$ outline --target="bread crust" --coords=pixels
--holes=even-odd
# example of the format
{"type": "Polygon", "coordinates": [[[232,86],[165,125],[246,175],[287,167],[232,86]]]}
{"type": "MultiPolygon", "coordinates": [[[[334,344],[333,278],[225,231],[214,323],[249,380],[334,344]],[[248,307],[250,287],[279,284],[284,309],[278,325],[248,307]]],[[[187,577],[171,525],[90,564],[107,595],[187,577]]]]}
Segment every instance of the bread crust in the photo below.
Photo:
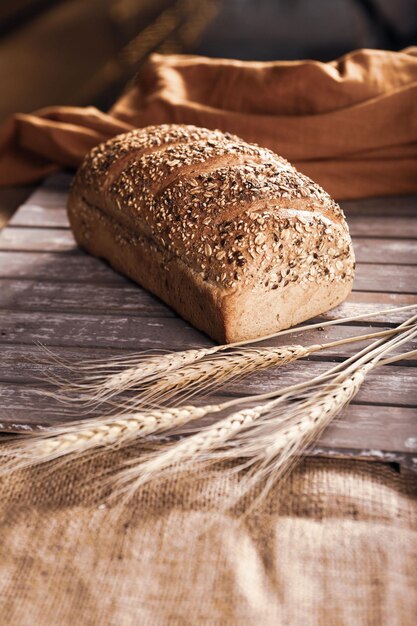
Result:
{"type": "Polygon", "coordinates": [[[341,302],[351,290],[354,272],[354,257],[347,225],[341,208],[317,185],[276,154],[224,133],[180,125],[164,125],[127,133],[98,146],[86,158],[75,178],[68,200],[69,219],[78,244],[94,255],[106,259],[115,268],[153,292],[194,325],[220,342],[233,342],[258,337],[288,327],[325,311],[341,302]]]}

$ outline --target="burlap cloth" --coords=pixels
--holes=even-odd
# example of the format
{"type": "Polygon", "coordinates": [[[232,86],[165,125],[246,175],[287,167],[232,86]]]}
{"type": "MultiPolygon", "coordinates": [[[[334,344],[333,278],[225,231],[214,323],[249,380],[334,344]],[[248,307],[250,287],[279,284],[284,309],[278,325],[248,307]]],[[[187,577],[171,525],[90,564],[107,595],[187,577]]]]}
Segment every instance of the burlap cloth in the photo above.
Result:
{"type": "Polygon", "coordinates": [[[4,479],[1,487],[0,618],[2,625],[25,626],[169,625],[340,626],[413,626],[417,615],[416,572],[417,541],[415,481],[388,465],[378,463],[307,459],[248,518],[240,519],[237,511],[219,515],[216,511],[224,496],[238,489],[238,479],[221,472],[213,479],[180,480],[142,490],[130,505],[120,509],[103,506],[103,494],[88,485],[97,468],[89,462],[48,477],[42,470],[4,479]]]}
{"type": "Polygon", "coordinates": [[[170,122],[190,124],[233,132],[247,140],[272,149],[286,158],[338,199],[417,193],[417,48],[409,48],[400,52],[376,50],[357,50],[329,63],[313,61],[253,62],[177,55],[165,56],[155,54],[150,57],[129,88],[107,114],[92,107],[49,107],[31,114],[17,114],[5,124],[0,133],[0,185],[32,182],[64,166],[76,167],[89,149],[103,140],[136,127],[170,122]]]}

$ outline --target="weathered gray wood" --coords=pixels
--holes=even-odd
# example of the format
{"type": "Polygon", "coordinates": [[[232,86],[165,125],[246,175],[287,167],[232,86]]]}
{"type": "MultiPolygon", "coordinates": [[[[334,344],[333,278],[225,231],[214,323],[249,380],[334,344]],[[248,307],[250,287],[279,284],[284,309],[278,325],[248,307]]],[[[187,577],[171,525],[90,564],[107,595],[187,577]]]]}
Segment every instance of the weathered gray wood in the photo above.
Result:
{"type": "Polygon", "coordinates": [[[417,217],[417,196],[392,196],[390,197],[377,197],[339,202],[348,217],[355,215],[361,215],[384,217],[388,216],[401,217],[417,217]]]}
{"type": "Polygon", "coordinates": [[[127,284],[127,279],[114,271],[105,263],[85,254],[47,253],[25,252],[0,252],[0,278],[28,278],[40,281],[47,280],[67,282],[81,282],[90,284],[105,283],[127,284]]]}
{"type": "MultiPolygon", "coordinates": [[[[378,306],[382,309],[381,304],[390,304],[393,306],[398,306],[410,304],[415,304],[417,300],[417,294],[401,293],[379,292],[356,291],[354,289],[346,301],[340,305],[341,307],[355,305],[361,303],[378,303],[378,306]]],[[[333,311],[339,310],[337,308],[332,310],[333,311]]]]}
{"type": "MultiPolygon", "coordinates": [[[[196,346],[211,345],[212,341],[178,317],[157,317],[109,315],[90,315],[85,313],[15,312],[2,310],[0,314],[0,342],[10,344],[31,344],[41,342],[47,345],[104,347],[124,347],[131,350],[156,349],[168,349],[173,350],[196,346]]],[[[365,326],[329,326],[322,331],[318,330],[307,331],[301,335],[293,333],[267,341],[268,345],[301,344],[305,345],[323,343],[370,332],[383,330],[379,327],[365,326]]],[[[354,343],[329,350],[325,354],[344,356],[356,351],[354,343]]]]}
{"type": "MultiPolygon", "coordinates": [[[[113,271],[107,264],[88,255],[82,253],[76,254],[68,253],[0,252],[0,278],[22,278],[43,281],[47,280],[67,282],[81,282],[90,284],[107,283],[127,284],[127,279],[113,271]]],[[[416,267],[411,265],[358,264],[354,286],[355,290],[372,292],[417,294],[416,267]]]]}
{"type": "MultiPolygon", "coordinates": [[[[0,251],[28,251],[77,253],[79,252],[70,230],[51,228],[26,228],[10,226],[0,234],[0,251]]],[[[384,263],[388,257],[391,264],[410,264],[417,263],[417,241],[410,239],[386,239],[352,238],[357,261],[363,263],[384,263]]]]}
{"type": "Polygon", "coordinates": [[[400,265],[402,266],[387,264],[362,264],[358,263],[356,269],[356,274],[353,289],[361,291],[371,291],[389,293],[394,293],[417,294],[416,266],[410,265],[400,265]]]}
{"type": "Polygon", "coordinates": [[[388,236],[396,239],[407,238],[417,238],[417,220],[407,217],[393,216],[384,216],[348,215],[347,218],[351,235],[356,238],[363,237],[371,237],[375,238],[388,236]]]}
{"type": "Polygon", "coordinates": [[[161,317],[174,315],[173,311],[159,300],[148,292],[131,283],[121,284],[94,285],[92,298],[92,285],[83,283],[42,282],[32,280],[0,279],[0,290],[1,294],[0,307],[14,310],[43,311],[47,310],[52,311],[74,312],[91,311],[104,314],[115,313],[150,316],[148,315],[156,315],[161,317]]]}
{"type": "Polygon", "coordinates": [[[384,264],[389,259],[391,263],[408,265],[417,263],[417,240],[409,239],[393,239],[383,238],[379,239],[363,238],[356,239],[352,238],[356,258],[359,263],[379,263],[384,264]]]}
{"type": "Polygon", "coordinates": [[[39,312],[35,313],[0,311],[0,339],[2,343],[21,343],[32,344],[36,342],[72,346],[111,346],[115,347],[123,345],[127,348],[139,350],[149,348],[157,349],[166,348],[168,344],[175,350],[185,346],[190,347],[194,345],[211,345],[211,341],[183,320],[177,317],[156,317],[152,318],[114,315],[110,316],[39,312]]]}
{"type": "MultiPolygon", "coordinates": [[[[355,398],[355,402],[361,402],[368,404],[403,406],[408,407],[417,405],[417,397],[415,392],[417,383],[417,372],[415,367],[386,366],[377,369],[368,376],[363,386],[355,398]]],[[[274,372],[272,370],[266,373],[258,373],[246,379],[231,384],[227,391],[234,395],[268,393],[275,389],[278,381],[281,386],[292,385],[296,381],[300,382],[309,380],[314,376],[321,374],[329,370],[331,365],[327,363],[314,361],[304,362],[299,361],[291,364],[274,372]]],[[[415,426],[417,432],[417,422],[415,426]]]]}
{"type": "MultiPolygon", "coordinates": [[[[385,237],[410,239],[411,238],[417,238],[417,220],[410,220],[409,217],[376,215],[372,216],[352,214],[347,216],[351,235],[356,238],[362,237],[371,238],[385,237]]],[[[53,228],[68,228],[69,226],[66,210],[63,206],[56,206],[56,204],[47,207],[34,204],[26,204],[19,209],[10,222],[10,226],[53,228]]],[[[63,194],[63,203],[67,196],[63,194]]]]}
{"type": "Polygon", "coordinates": [[[386,451],[412,453],[417,451],[416,429],[415,424],[417,420],[417,408],[409,408],[351,404],[340,417],[328,427],[316,445],[316,449],[322,446],[331,449],[337,440],[339,448],[355,449],[357,442],[357,437],[361,436],[361,445],[368,455],[373,450],[377,459],[379,451],[386,451]]]}
{"type": "MultiPolygon", "coordinates": [[[[14,344],[0,343],[0,381],[7,382],[20,382],[25,384],[32,383],[36,379],[46,385],[47,381],[46,375],[52,374],[61,377],[68,378],[69,372],[65,367],[56,361],[56,359],[73,365],[79,362],[84,362],[99,359],[107,361],[111,358],[119,356],[128,357],[139,353],[154,354],[159,352],[163,348],[144,346],[135,346],[131,348],[125,346],[73,346],[45,345],[50,352],[41,346],[30,344],[14,344]]],[[[321,373],[341,360],[342,354],[333,352],[329,350],[300,361],[304,363],[308,361],[308,375],[315,375],[321,373]]],[[[261,375],[265,380],[269,379],[273,382],[280,379],[284,372],[284,368],[275,368],[265,372],[261,375]]],[[[402,365],[412,370],[412,365],[416,363],[415,359],[402,365]]],[[[397,369],[391,369],[391,375],[397,374],[397,369]]],[[[347,350],[343,356],[350,356],[351,352],[347,350]]],[[[411,403],[415,404],[415,398],[412,393],[411,403]]],[[[363,347],[363,343],[357,343],[358,349],[363,347]]],[[[398,372],[402,371],[403,367],[398,366],[398,372]]],[[[355,334],[355,330],[351,329],[352,335],[355,334]]],[[[171,343],[166,346],[169,351],[171,343]]],[[[415,346],[415,342],[409,345],[415,346]]]]}
{"type": "Polygon", "coordinates": [[[77,253],[79,252],[71,232],[67,229],[37,228],[20,228],[10,226],[0,234],[0,250],[5,251],[9,250],[14,251],[65,252],[65,253],[72,252],[77,253]]]}
{"type": "MultiPolygon", "coordinates": [[[[371,451],[390,452],[398,455],[402,453],[411,454],[416,451],[416,432],[414,424],[417,419],[417,409],[400,406],[392,407],[352,403],[334,423],[330,426],[316,443],[315,448],[334,449],[336,441],[338,449],[355,450],[358,455],[358,439],[365,456],[372,456],[371,451]]],[[[5,385],[0,382],[0,400],[3,408],[2,412],[7,413],[7,420],[1,420],[0,432],[17,432],[41,427],[45,428],[79,418],[79,413],[64,406],[59,406],[59,420],[57,420],[57,406],[49,397],[41,396],[35,388],[25,385],[5,385]]],[[[362,399],[367,393],[365,389],[360,392],[362,399]]]]}
{"type": "Polygon", "coordinates": [[[34,204],[26,204],[20,208],[10,221],[9,226],[28,227],[53,228],[69,228],[69,224],[67,216],[66,209],[62,207],[47,207],[34,204]]]}
{"type": "MultiPolygon", "coordinates": [[[[119,314],[170,317],[175,313],[158,299],[145,290],[130,282],[123,283],[95,284],[93,290],[90,284],[80,283],[27,280],[21,279],[0,279],[0,308],[18,311],[93,312],[100,314],[119,314]]],[[[396,294],[374,294],[370,292],[353,293],[348,300],[318,318],[325,320],[359,315],[403,305],[417,304],[417,295],[404,296],[396,294]]],[[[381,323],[388,322],[392,324],[403,322],[411,312],[398,312],[383,316],[377,315],[367,318],[367,323],[381,323]]]]}

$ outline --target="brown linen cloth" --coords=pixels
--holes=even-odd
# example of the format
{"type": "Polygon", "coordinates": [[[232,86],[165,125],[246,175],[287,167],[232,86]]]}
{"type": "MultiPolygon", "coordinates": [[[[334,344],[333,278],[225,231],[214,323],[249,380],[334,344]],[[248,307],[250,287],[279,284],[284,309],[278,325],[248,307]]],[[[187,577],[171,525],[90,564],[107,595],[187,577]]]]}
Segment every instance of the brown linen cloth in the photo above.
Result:
{"type": "Polygon", "coordinates": [[[270,148],[288,159],[338,199],[378,195],[417,194],[417,47],[399,52],[360,49],[327,64],[315,61],[271,62],[250,62],[177,55],[169,56],[152,54],[133,84],[107,115],[94,108],[54,107],[43,109],[32,114],[18,114],[6,123],[0,135],[0,186],[33,182],[63,166],[77,167],[88,150],[101,141],[136,127],[170,122],[191,124],[233,132],[247,140],[270,148]]]}
{"type": "MultiPolygon", "coordinates": [[[[18,476],[3,477],[0,487],[0,626],[98,626],[206,626],[414,626],[417,613],[417,593],[415,582],[417,547],[417,508],[413,493],[413,479],[381,463],[306,458],[281,487],[275,488],[261,507],[242,520],[235,514],[215,513],[223,499],[238,489],[239,478],[221,471],[213,480],[173,481],[143,491],[117,518],[109,516],[98,490],[91,492],[89,482],[100,468],[89,461],[47,476],[46,470],[34,470],[18,476]]],[[[108,455],[101,468],[112,469],[108,455]]]]}

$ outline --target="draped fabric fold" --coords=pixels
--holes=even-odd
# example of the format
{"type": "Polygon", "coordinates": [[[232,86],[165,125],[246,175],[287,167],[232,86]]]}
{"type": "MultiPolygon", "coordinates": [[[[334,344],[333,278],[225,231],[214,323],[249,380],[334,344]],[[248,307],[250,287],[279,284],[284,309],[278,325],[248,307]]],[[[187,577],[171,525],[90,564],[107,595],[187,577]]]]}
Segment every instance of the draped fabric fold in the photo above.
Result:
{"type": "Polygon", "coordinates": [[[341,199],[380,195],[417,194],[417,47],[399,52],[372,50],[357,50],[329,63],[313,61],[253,62],[218,59],[181,55],[151,55],[134,82],[107,114],[93,107],[49,107],[31,114],[17,114],[4,125],[0,134],[0,185],[34,182],[60,167],[76,167],[87,151],[100,142],[129,129],[160,123],[185,123],[232,132],[247,140],[270,148],[290,160],[299,169],[321,184],[330,194],[341,199]]]}

